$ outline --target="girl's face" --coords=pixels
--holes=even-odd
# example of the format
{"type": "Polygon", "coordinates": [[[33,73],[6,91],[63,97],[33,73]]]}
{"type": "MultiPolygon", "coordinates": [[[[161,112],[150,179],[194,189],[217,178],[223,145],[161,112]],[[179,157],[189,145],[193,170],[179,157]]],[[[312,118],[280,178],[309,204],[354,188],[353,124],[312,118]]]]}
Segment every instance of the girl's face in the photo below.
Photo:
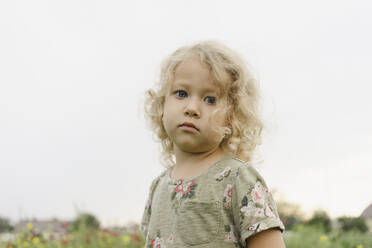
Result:
{"type": "MultiPolygon", "coordinates": [[[[168,135],[176,147],[185,152],[196,153],[209,151],[218,147],[223,138],[211,129],[211,124],[208,120],[214,110],[216,110],[218,101],[222,103],[223,99],[218,98],[217,86],[213,83],[213,79],[207,66],[201,63],[197,56],[193,55],[188,58],[178,65],[175,72],[174,77],[164,103],[163,124],[168,135]],[[192,123],[197,129],[182,126],[184,122],[192,123]]],[[[226,117],[226,113],[220,113],[214,119],[220,127],[225,125],[226,117]]]]}

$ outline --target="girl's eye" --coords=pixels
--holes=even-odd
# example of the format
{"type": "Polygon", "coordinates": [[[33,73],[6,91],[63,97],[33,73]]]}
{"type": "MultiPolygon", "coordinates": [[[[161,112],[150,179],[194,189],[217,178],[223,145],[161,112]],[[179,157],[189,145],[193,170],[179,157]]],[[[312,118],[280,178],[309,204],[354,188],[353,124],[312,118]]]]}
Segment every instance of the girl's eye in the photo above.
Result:
{"type": "Polygon", "coordinates": [[[216,98],[215,97],[211,97],[209,96],[205,98],[207,99],[211,99],[211,101],[207,101],[211,104],[214,104],[216,102],[216,98]]]}
{"type": "Polygon", "coordinates": [[[177,90],[175,91],[176,95],[178,95],[180,97],[184,97],[182,95],[184,95],[184,96],[188,94],[184,91],[182,90],[177,90]],[[177,93],[181,93],[181,95],[180,94],[177,93]]]}

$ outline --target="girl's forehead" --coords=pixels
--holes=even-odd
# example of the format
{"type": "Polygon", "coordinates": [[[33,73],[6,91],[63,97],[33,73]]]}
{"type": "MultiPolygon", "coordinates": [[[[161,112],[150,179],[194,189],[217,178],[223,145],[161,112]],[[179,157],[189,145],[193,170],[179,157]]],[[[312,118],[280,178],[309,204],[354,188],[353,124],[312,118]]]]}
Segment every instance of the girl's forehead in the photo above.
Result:
{"type": "Polygon", "coordinates": [[[228,85],[230,78],[228,74],[225,70],[220,70],[218,74],[218,78],[216,78],[216,74],[214,70],[208,65],[204,62],[200,61],[200,59],[193,57],[187,59],[180,62],[174,69],[172,74],[172,80],[177,82],[185,80],[186,81],[192,79],[203,79],[203,82],[206,82],[206,84],[210,85],[215,88],[216,86],[221,88],[228,85]]]}
{"type": "Polygon", "coordinates": [[[206,63],[202,62],[199,57],[194,56],[190,56],[192,57],[188,57],[181,61],[180,62],[174,69],[174,77],[193,77],[193,76],[197,77],[201,77],[208,78],[212,79],[212,76],[210,68],[206,63]]]}

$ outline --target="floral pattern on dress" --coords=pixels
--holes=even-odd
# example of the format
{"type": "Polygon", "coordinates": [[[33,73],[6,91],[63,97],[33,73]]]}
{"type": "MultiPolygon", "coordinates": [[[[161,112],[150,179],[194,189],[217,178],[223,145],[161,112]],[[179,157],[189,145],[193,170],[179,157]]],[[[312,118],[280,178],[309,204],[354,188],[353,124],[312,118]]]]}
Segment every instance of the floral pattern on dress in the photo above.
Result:
{"type": "Polygon", "coordinates": [[[174,243],[173,235],[172,232],[167,240],[167,243],[172,244],[174,243]]]}
{"type": "Polygon", "coordinates": [[[161,237],[160,232],[158,229],[157,236],[154,238],[150,239],[150,241],[148,245],[146,246],[149,248],[165,248],[168,246],[165,244],[169,244],[172,245],[174,243],[173,234],[172,232],[169,237],[165,240],[161,237]]]}
{"type": "Polygon", "coordinates": [[[231,167],[226,167],[223,171],[215,176],[215,179],[218,181],[222,181],[224,178],[229,176],[231,171],[231,167]]]}
{"type": "Polygon", "coordinates": [[[231,184],[227,184],[225,189],[224,194],[223,202],[225,207],[227,208],[231,208],[231,200],[232,186],[231,184]]]}
{"type": "Polygon", "coordinates": [[[252,225],[249,225],[251,226],[245,228],[245,230],[250,231],[259,232],[263,230],[266,230],[268,228],[266,224],[262,222],[258,222],[260,223],[256,223],[252,225]]]}
{"type": "Polygon", "coordinates": [[[225,225],[225,231],[227,234],[225,237],[224,241],[227,242],[236,243],[237,246],[238,241],[234,232],[234,226],[232,225],[225,225]]]}
{"type": "Polygon", "coordinates": [[[149,197],[148,199],[145,206],[145,212],[149,217],[151,214],[151,200],[149,197]]]}
{"type": "Polygon", "coordinates": [[[196,185],[195,180],[189,181],[191,182],[185,182],[184,184],[184,179],[180,179],[178,183],[175,187],[174,191],[172,193],[171,198],[172,200],[176,197],[178,200],[188,198],[192,198],[195,194],[195,188],[197,187],[197,183],[196,185]]]}
{"type": "Polygon", "coordinates": [[[166,248],[166,246],[165,246],[163,238],[157,237],[155,238],[154,238],[151,240],[150,247],[157,248],[166,248]]]}
{"type": "Polygon", "coordinates": [[[253,191],[252,189],[251,194],[252,200],[256,203],[258,203],[263,206],[266,198],[270,196],[270,193],[268,189],[264,187],[260,181],[257,181],[255,185],[253,191]]]}
{"type": "Polygon", "coordinates": [[[274,213],[272,206],[270,206],[269,199],[271,198],[271,194],[269,190],[265,187],[264,187],[260,181],[257,181],[251,191],[249,195],[251,196],[251,200],[249,201],[246,195],[243,197],[242,202],[241,213],[243,213],[242,217],[244,220],[244,216],[251,218],[252,223],[256,223],[245,228],[245,230],[250,231],[258,232],[264,230],[268,228],[266,224],[262,221],[255,222],[266,217],[273,218],[278,218],[274,213]]]}
{"type": "Polygon", "coordinates": [[[151,201],[151,196],[152,190],[154,187],[156,183],[157,185],[157,181],[153,181],[149,188],[149,192],[147,200],[145,207],[145,212],[147,212],[147,215],[150,216],[151,214],[151,206],[152,202],[151,201]]]}

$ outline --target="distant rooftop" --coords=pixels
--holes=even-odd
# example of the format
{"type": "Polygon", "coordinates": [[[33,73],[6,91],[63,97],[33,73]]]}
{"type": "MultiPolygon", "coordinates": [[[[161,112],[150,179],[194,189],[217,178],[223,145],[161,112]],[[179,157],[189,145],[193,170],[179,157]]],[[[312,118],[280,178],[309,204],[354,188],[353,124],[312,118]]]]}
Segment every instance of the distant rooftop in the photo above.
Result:
{"type": "Polygon", "coordinates": [[[361,217],[368,218],[372,218],[372,203],[362,212],[361,217]]]}

